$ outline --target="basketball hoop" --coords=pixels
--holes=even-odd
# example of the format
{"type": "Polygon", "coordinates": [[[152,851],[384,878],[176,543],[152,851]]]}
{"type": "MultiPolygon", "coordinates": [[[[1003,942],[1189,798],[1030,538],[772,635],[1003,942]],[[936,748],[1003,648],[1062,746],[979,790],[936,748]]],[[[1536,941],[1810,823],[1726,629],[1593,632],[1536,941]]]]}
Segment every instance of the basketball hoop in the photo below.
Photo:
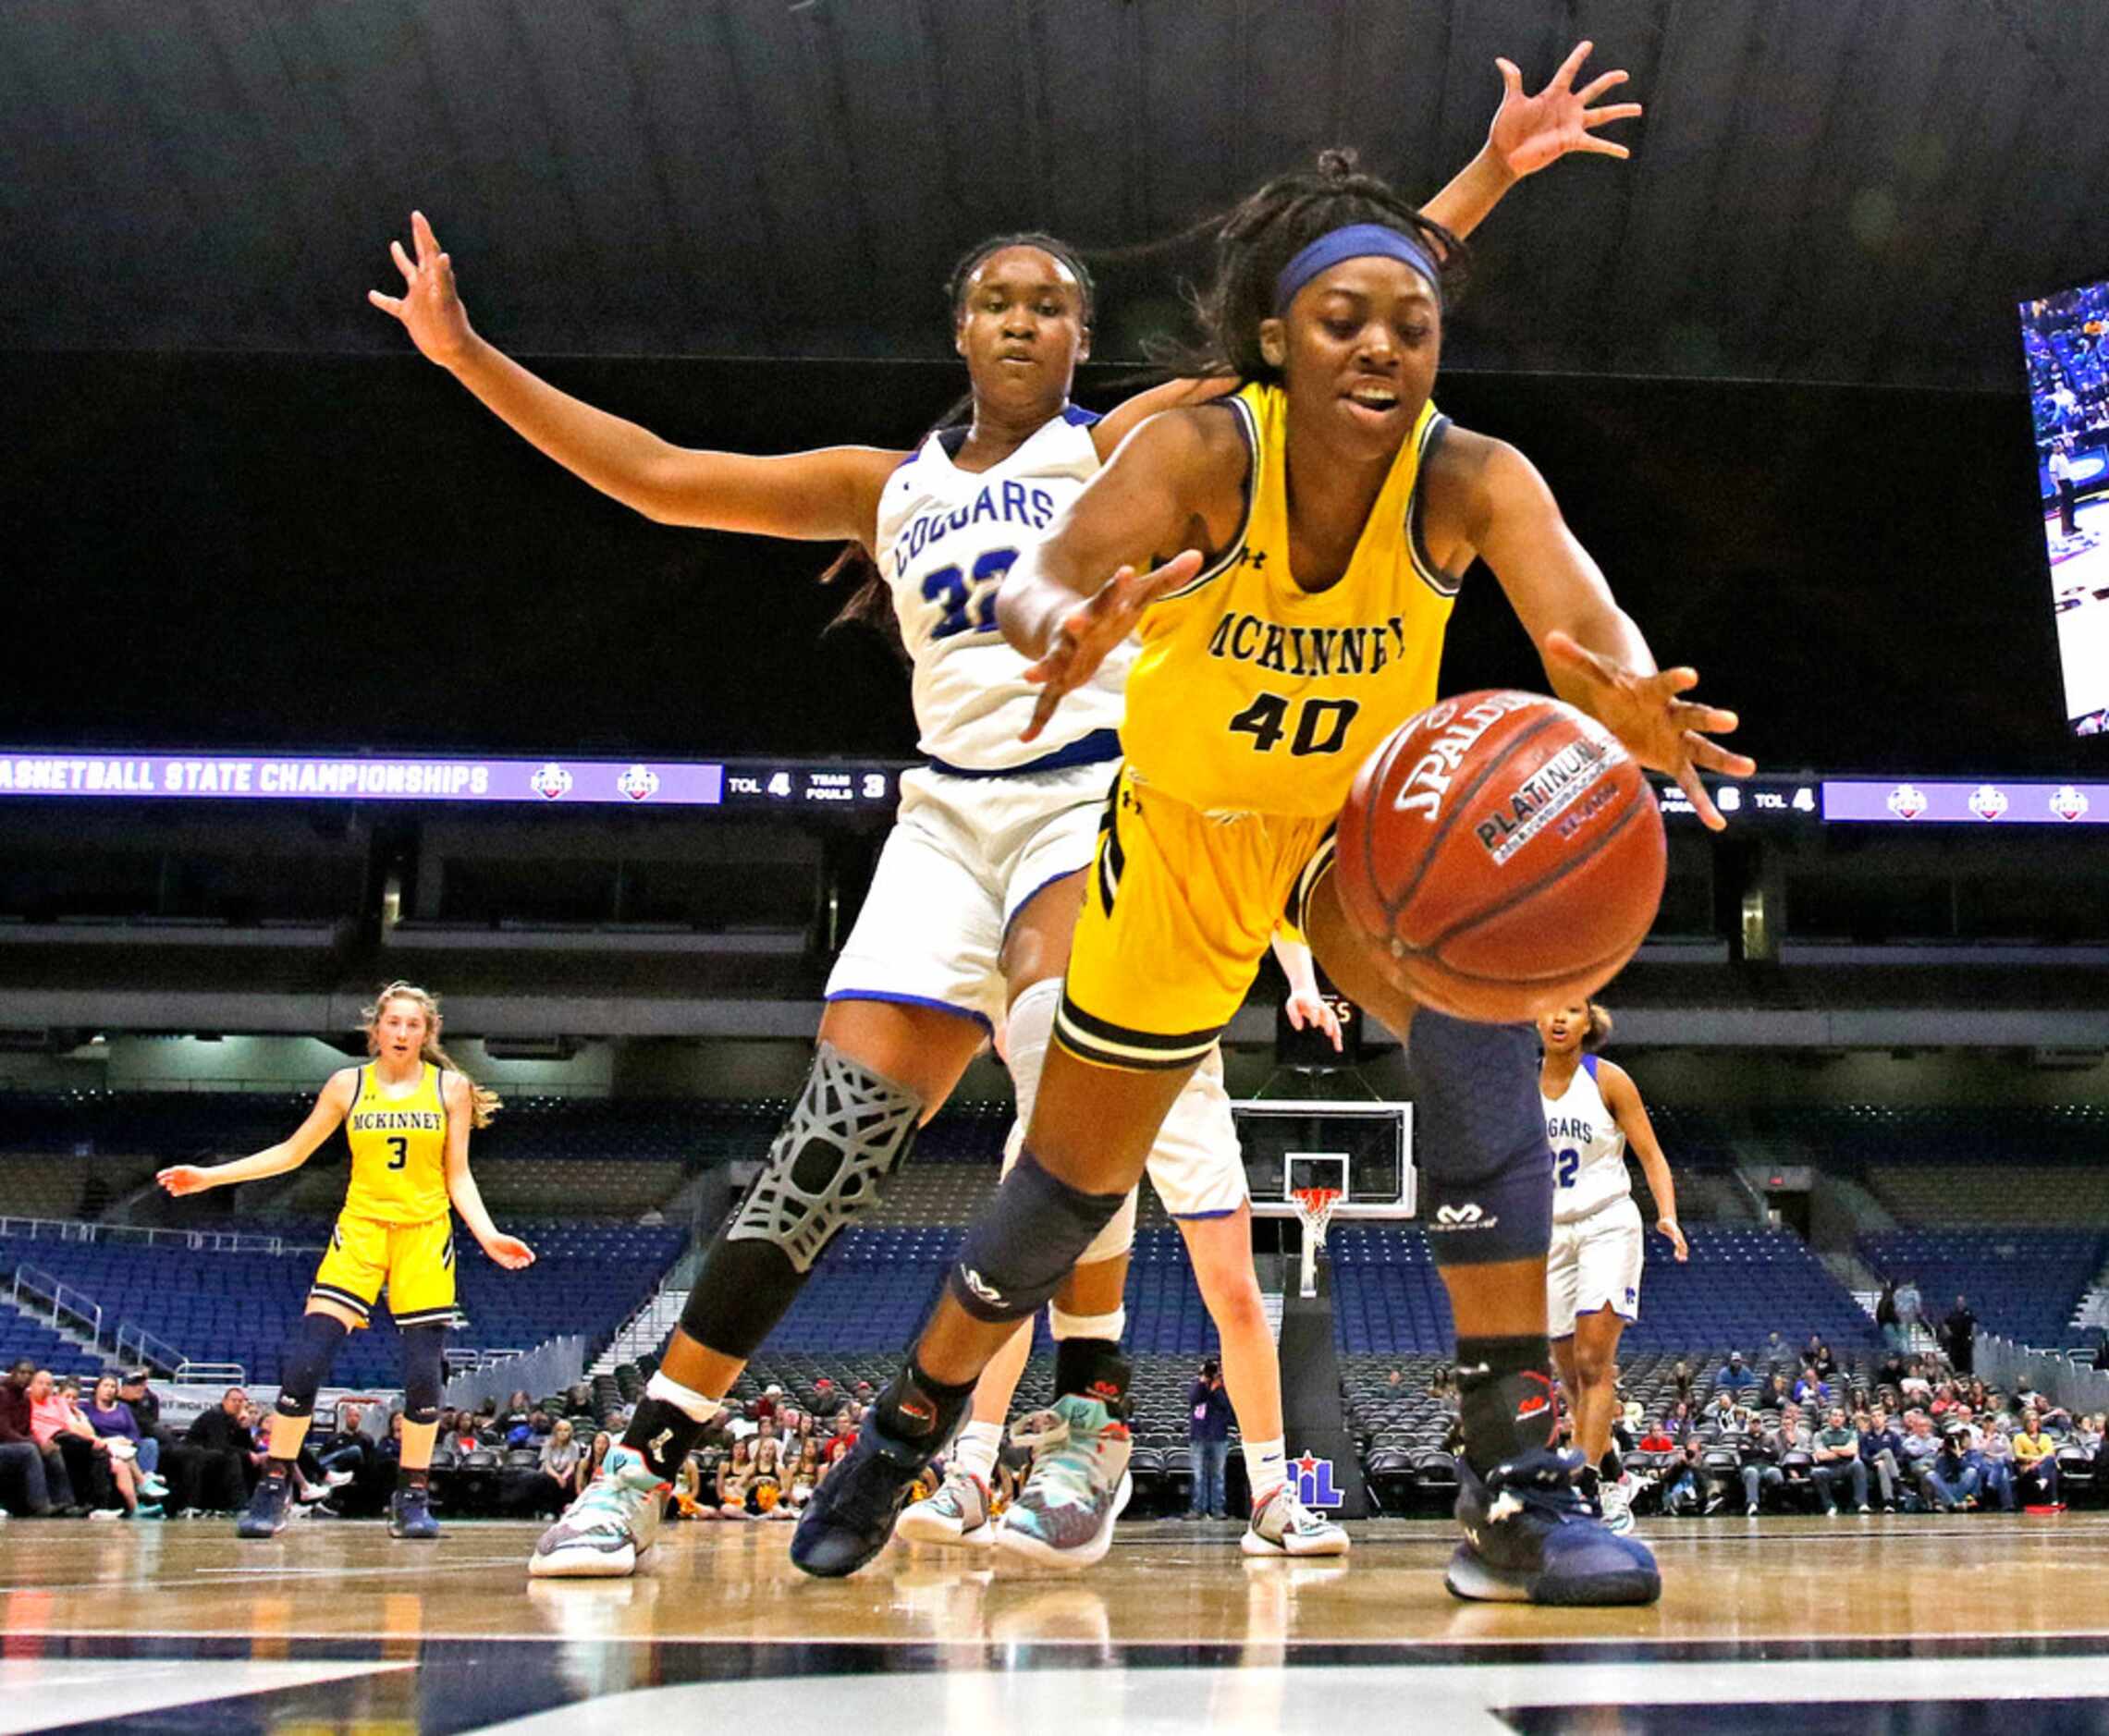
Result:
{"type": "Polygon", "coordinates": [[[1304,1298],[1314,1298],[1317,1294],[1317,1252],[1323,1244],[1327,1229],[1343,1196],[1342,1190],[1324,1186],[1294,1189],[1293,1196],[1298,1219],[1305,1229],[1301,1254],[1300,1290],[1304,1298]]]}

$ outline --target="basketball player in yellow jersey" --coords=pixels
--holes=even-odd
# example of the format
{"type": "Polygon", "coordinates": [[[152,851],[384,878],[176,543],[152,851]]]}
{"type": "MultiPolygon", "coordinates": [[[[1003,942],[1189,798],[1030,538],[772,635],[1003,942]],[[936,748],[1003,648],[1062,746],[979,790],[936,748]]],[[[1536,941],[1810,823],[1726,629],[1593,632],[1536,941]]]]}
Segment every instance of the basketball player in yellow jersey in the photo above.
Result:
{"type": "Polygon", "coordinates": [[[289,1171],[302,1165],[342,1121],[352,1158],[346,1200],[311,1290],[304,1317],[284,1361],[267,1470],[237,1529],[239,1536],[264,1539],[282,1530],[288,1513],[289,1473],[310,1427],[315,1397],[347,1333],[365,1326],[384,1287],[405,1345],[405,1401],[399,1485],[390,1509],[390,1534],[413,1539],[436,1538],[439,1529],[428,1508],[427,1483],[441,1397],[443,1339],[456,1308],[456,1269],[450,1203],[492,1260],[510,1270],[525,1267],[535,1258],[527,1244],[497,1229],[484,1207],[467,1161],[470,1131],[486,1125],[499,1100],[469,1079],[439,1045],[441,1017],[436,1000],[424,990],[399,981],[385,987],[364,1015],[371,1062],[334,1073],[301,1127],[288,1140],[254,1155],[211,1168],[177,1166],[159,1172],[160,1185],[177,1196],[289,1171]]]}
{"type": "MultiPolygon", "coordinates": [[[[1697,766],[1744,776],[1753,767],[1705,738],[1735,718],[1677,698],[1697,682],[1690,670],[1658,673],[1645,642],[1563,521],[1542,479],[1513,447],[1450,426],[1430,403],[1455,240],[1343,153],[1328,153],[1317,173],[1271,182],[1228,217],[1218,238],[1218,280],[1205,308],[1217,368],[1243,383],[1232,402],[1171,410],[1143,424],[1002,584],[998,620],[1045,687],[1029,733],[1138,626],[1144,642],[1128,685],[1122,768],[1074,939],[1056,1033],[1020,1160],[967,1236],[931,1324],[867,1424],[866,1438],[807,1508],[792,1558],[811,1572],[852,1572],[884,1541],[893,1481],[942,1440],[946,1413],[1017,1320],[1028,1316],[1134,1181],[1165,1108],[1242,1000],[1278,920],[1299,926],[1334,983],[1408,1038],[1430,1241],[1456,1317],[1465,1454],[1458,1512],[1465,1532],[1446,1580],[1459,1596],[1593,1605],[1651,1601],[1661,1582],[1646,1547],[1608,1531],[1572,1485],[1579,1459],[1555,1452],[1544,1278],[1552,1199],[1533,1028],[1478,1025],[1418,1010],[1345,920],[1330,875],[1330,829],[1361,760],[1403,721],[1433,702],[1442,638],[1462,573],[1483,557],[1542,652],[1554,688],[1612,728],[1642,763],[1675,776],[1716,825],[1697,766]]],[[[1048,1498],[1048,1529],[1095,1534],[1124,1499],[1127,1433],[1096,1396],[1118,1388],[1117,1346],[1068,1339],[1056,1368],[1075,1474],[1048,1498]]]]}

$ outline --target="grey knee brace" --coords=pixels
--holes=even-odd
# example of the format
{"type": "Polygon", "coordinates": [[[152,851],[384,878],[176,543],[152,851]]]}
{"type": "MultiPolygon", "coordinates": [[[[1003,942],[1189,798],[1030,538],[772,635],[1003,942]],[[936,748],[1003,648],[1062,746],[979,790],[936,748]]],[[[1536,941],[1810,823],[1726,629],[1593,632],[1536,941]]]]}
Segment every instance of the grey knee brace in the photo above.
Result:
{"type": "Polygon", "coordinates": [[[1431,1253],[1439,1265],[1484,1264],[1543,1257],[1550,1245],[1552,1202],[1551,1161],[1537,1081],[1538,1036],[1532,1026],[1470,1023],[1420,1009],[1408,1029],[1408,1059],[1415,1094],[1414,1144],[1427,1189],[1422,1216],[1431,1253]]]}
{"type": "Polygon", "coordinates": [[[880,1182],[909,1155],[923,1111],[922,1097],[821,1042],[802,1095],[771,1146],[766,1164],[707,1257],[682,1314],[682,1329],[711,1351],[743,1358],[752,1354],[789,1308],[828,1241],[858,1214],[876,1202],[880,1182]]]}

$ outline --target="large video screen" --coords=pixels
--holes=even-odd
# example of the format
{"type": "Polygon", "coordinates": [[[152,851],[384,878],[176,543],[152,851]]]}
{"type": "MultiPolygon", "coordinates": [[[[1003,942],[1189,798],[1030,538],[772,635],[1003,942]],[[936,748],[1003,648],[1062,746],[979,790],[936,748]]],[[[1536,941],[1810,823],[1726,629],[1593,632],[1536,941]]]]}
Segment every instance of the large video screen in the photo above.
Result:
{"type": "Polygon", "coordinates": [[[2037,448],[2039,482],[2069,727],[2078,736],[2109,734],[2109,280],[2019,304],[2037,448]]]}

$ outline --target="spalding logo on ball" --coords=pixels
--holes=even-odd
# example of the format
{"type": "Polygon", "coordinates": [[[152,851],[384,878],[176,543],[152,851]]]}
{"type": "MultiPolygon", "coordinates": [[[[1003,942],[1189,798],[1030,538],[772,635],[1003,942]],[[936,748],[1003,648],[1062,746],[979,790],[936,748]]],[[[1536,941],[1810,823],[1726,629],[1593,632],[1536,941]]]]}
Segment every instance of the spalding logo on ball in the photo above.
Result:
{"type": "Polygon", "coordinates": [[[1504,1023],[1530,1019],[1545,1009],[1586,999],[1621,970],[1652,925],[1664,884],[1667,847],[1652,789],[1626,750],[1595,720],[1555,699],[1516,691],[1482,691],[1442,702],[1403,726],[1364,763],[1341,814],[1336,877],[1343,909],[1419,1002],[1454,1016],[1504,1023]]]}

